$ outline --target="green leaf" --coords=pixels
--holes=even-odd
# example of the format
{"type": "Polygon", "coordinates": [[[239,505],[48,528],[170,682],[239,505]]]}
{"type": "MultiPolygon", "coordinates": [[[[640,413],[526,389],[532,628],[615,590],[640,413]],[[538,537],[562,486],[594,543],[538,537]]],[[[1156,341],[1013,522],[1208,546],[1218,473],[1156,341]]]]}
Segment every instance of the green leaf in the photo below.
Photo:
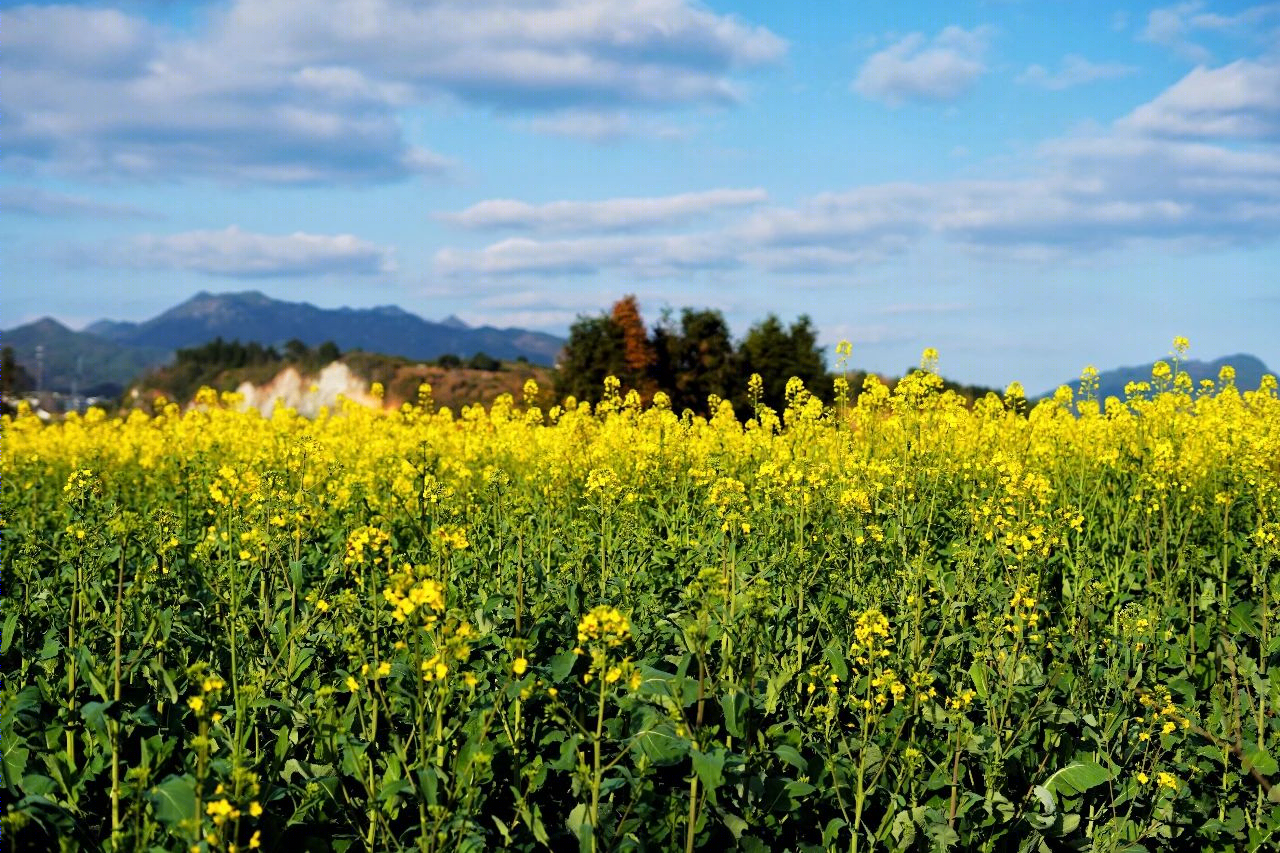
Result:
{"type": "Polygon", "coordinates": [[[786,788],[787,793],[794,799],[802,798],[812,793],[816,790],[815,786],[807,782],[799,781],[792,781],[787,783],[786,788]]]}
{"type": "Polygon", "coordinates": [[[0,654],[7,653],[12,643],[13,639],[19,619],[19,612],[14,610],[5,620],[2,633],[0,636],[0,654]]]}
{"type": "Polygon", "coordinates": [[[728,812],[721,812],[720,817],[725,826],[730,832],[736,840],[740,839],[745,832],[750,828],[746,820],[739,816],[728,812]]]}
{"type": "Polygon", "coordinates": [[[723,784],[723,770],[726,752],[722,747],[718,747],[705,753],[695,748],[690,750],[690,755],[694,770],[708,793],[712,793],[723,784]]]}
{"type": "Polygon", "coordinates": [[[774,754],[791,766],[802,772],[807,771],[807,765],[798,749],[788,744],[780,744],[774,750],[774,754]]]}
{"type": "Polygon", "coordinates": [[[30,752],[28,748],[22,745],[23,741],[12,735],[9,742],[6,746],[4,752],[4,781],[11,791],[16,790],[18,781],[22,779],[30,752]]]}
{"type": "Polygon", "coordinates": [[[109,742],[108,719],[115,703],[107,702],[87,702],[81,709],[81,714],[87,726],[95,735],[105,747],[109,742]]]}
{"type": "Polygon", "coordinates": [[[1242,764],[1244,772],[1248,773],[1251,769],[1255,769],[1264,776],[1272,776],[1279,768],[1276,759],[1264,748],[1255,747],[1244,754],[1242,764]]]}
{"type": "Polygon", "coordinates": [[[824,829],[822,839],[822,844],[824,848],[829,849],[833,847],[841,829],[848,825],[842,818],[833,818],[827,822],[824,829]]]}
{"type": "Polygon", "coordinates": [[[1109,781],[1112,777],[1110,771],[1093,761],[1076,761],[1054,772],[1042,785],[1049,792],[1060,795],[1073,796],[1109,781]]]}
{"type": "Polygon", "coordinates": [[[549,667],[552,684],[563,684],[568,681],[571,673],[579,658],[573,651],[567,651],[552,657],[549,662],[549,667]]]}
{"type": "Polygon", "coordinates": [[[146,796],[152,804],[156,819],[171,829],[184,821],[196,821],[195,781],[188,776],[172,776],[151,789],[146,796]]]}
{"type": "Polygon", "coordinates": [[[969,670],[969,676],[974,688],[980,699],[985,701],[989,696],[988,674],[987,667],[982,663],[978,661],[974,661],[969,670]]]}
{"type": "Polygon", "coordinates": [[[581,802],[572,809],[566,820],[566,827],[579,841],[580,849],[590,849],[590,844],[594,830],[588,819],[588,805],[581,802]]]}
{"type": "Polygon", "coordinates": [[[727,693],[721,697],[720,702],[724,717],[725,729],[734,737],[741,738],[745,737],[745,724],[749,701],[748,697],[741,692],[727,693]]]}
{"type": "Polygon", "coordinates": [[[825,655],[832,672],[839,677],[842,682],[847,682],[849,678],[849,672],[847,664],[843,655],[838,646],[834,642],[825,649],[825,655]]]}

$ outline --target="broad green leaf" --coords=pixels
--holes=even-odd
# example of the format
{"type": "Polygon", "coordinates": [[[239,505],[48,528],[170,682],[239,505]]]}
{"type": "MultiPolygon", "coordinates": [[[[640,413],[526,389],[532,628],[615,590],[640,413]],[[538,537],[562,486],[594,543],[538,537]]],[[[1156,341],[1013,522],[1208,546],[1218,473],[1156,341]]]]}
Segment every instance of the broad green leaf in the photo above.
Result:
{"type": "Polygon", "coordinates": [[[721,697],[720,702],[724,717],[725,729],[734,737],[740,738],[745,737],[745,724],[749,701],[748,697],[740,692],[726,693],[721,697]]]}
{"type": "Polygon", "coordinates": [[[703,752],[697,749],[690,749],[690,755],[694,770],[708,793],[712,793],[723,784],[723,777],[722,773],[725,761],[725,750],[721,747],[716,747],[708,752],[703,752]]]}
{"type": "Polygon", "coordinates": [[[1043,788],[1053,794],[1072,796],[1089,790],[1110,780],[1112,775],[1105,768],[1093,761],[1078,761],[1071,763],[1055,772],[1041,784],[1043,788]]]}
{"type": "Polygon", "coordinates": [[[172,829],[182,822],[196,820],[195,780],[188,776],[172,776],[148,791],[147,798],[152,804],[156,819],[172,829]]]}
{"type": "Polygon", "coordinates": [[[1276,759],[1264,748],[1259,748],[1255,746],[1243,755],[1242,767],[1245,773],[1255,769],[1264,776],[1274,775],[1279,768],[1276,759]]]}
{"type": "Polygon", "coordinates": [[[774,754],[793,767],[802,772],[807,771],[807,765],[799,751],[794,747],[788,744],[781,744],[774,748],[774,754]]]}

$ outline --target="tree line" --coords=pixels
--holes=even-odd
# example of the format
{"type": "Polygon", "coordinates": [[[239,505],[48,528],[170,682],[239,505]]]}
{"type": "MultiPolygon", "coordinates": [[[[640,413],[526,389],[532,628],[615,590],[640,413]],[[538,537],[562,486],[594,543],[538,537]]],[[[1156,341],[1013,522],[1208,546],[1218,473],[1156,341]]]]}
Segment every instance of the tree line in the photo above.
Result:
{"type": "MultiPolygon", "coordinates": [[[[659,389],[669,395],[673,410],[706,413],[710,395],[731,401],[742,416],[752,412],[747,383],[754,373],[764,381],[760,401],[778,411],[785,406],[785,389],[792,376],[801,379],[809,391],[830,402],[836,374],[829,372],[810,317],[803,315],[786,325],[773,313],[751,327],[740,341],[735,342],[724,316],[714,309],[683,308],[678,315],[666,310],[650,330],[643,321],[636,298],[629,295],[616,302],[608,313],[580,317],[572,326],[557,369],[556,395],[597,402],[603,395],[605,377],[616,376],[625,390],[635,389],[647,403],[659,389]]],[[[944,381],[944,387],[972,401],[995,389],[944,381]]],[[[857,369],[840,372],[849,383],[852,398],[858,395],[868,374],[857,369]]]]}
{"type": "Polygon", "coordinates": [[[615,303],[608,314],[580,317],[572,326],[557,370],[557,394],[595,402],[601,398],[605,376],[616,376],[625,390],[636,389],[647,401],[658,389],[669,395],[674,411],[705,412],[710,394],[747,409],[747,379],[756,372],[764,379],[762,402],[777,409],[784,404],[786,382],[793,376],[801,379],[810,391],[829,399],[834,378],[828,371],[810,318],[803,315],[787,326],[773,314],[753,326],[742,340],[736,343],[722,313],[712,309],[685,308],[677,315],[666,311],[651,330],[646,328],[634,296],[627,296],[615,303]]]}

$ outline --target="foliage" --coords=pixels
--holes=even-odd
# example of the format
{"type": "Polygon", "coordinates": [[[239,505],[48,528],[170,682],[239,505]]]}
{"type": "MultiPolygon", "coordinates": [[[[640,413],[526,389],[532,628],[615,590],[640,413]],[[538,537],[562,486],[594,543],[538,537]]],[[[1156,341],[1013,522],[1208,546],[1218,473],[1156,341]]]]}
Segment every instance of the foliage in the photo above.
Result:
{"type": "Polygon", "coordinates": [[[674,412],[703,411],[711,394],[726,400],[745,383],[745,378],[739,378],[740,370],[729,327],[719,311],[684,308],[678,326],[666,315],[654,331],[654,345],[657,355],[654,371],[656,384],[668,392],[674,412]]]}
{"type": "Polygon", "coordinates": [[[785,403],[785,392],[788,381],[793,377],[799,378],[811,392],[825,399],[831,396],[832,380],[828,375],[823,354],[817,343],[816,332],[809,317],[802,316],[785,329],[775,315],[769,315],[765,320],[752,327],[740,345],[738,353],[743,375],[759,374],[763,379],[762,402],[774,408],[781,408],[785,403]]]}
{"type": "Polygon", "coordinates": [[[751,382],[752,416],[744,423],[723,400],[710,419],[675,413],[662,393],[648,407],[610,381],[600,405],[542,408],[537,387],[453,414],[424,399],[387,412],[349,405],[315,419],[238,413],[234,396],[201,391],[198,406],[111,419],[98,410],[47,426],[26,412],[3,420],[0,503],[6,525],[1,633],[6,849],[593,850],[1054,850],[1273,849],[1280,830],[1275,605],[1280,581],[1280,404],[1274,378],[1243,394],[1228,376],[1198,390],[1174,367],[1151,378],[1157,397],[1101,401],[1066,390],[1020,414],[1017,390],[967,406],[930,370],[915,371],[891,389],[871,376],[855,403],[840,385],[827,406],[795,380],[776,412],[751,382]]]}
{"type": "Polygon", "coordinates": [[[243,343],[237,340],[226,341],[219,337],[200,346],[176,350],[172,364],[155,370],[142,378],[140,388],[158,390],[177,400],[190,400],[198,389],[204,385],[231,388],[244,381],[263,382],[289,365],[305,371],[314,371],[337,359],[341,354],[332,342],[326,342],[312,349],[298,339],[291,339],[283,345],[283,353],[270,346],[265,346],[255,341],[243,343]]]}
{"type": "Polygon", "coordinates": [[[18,363],[13,348],[5,345],[0,351],[0,393],[7,397],[11,397],[21,392],[33,389],[35,384],[33,379],[24,366],[18,363]]]}
{"type": "Polygon", "coordinates": [[[556,392],[560,397],[572,397],[582,400],[598,400],[605,377],[626,375],[626,345],[623,331],[610,316],[580,316],[570,328],[569,337],[557,365],[556,392]]]}
{"type": "Polygon", "coordinates": [[[470,369],[486,371],[496,371],[502,369],[502,365],[500,361],[490,356],[483,352],[477,352],[466,363],[470,369]]]}

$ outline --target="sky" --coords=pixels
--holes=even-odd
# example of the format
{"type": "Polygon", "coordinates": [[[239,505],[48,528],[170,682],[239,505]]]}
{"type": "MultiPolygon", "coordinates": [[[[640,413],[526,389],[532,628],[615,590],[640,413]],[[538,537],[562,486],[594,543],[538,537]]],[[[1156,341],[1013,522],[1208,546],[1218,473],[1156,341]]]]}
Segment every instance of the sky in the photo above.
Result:
{"type": "Polygon", "coordinates": [[[76,328],[98,319],[144,320],[200,291],[253,291],[327,307],[396,304],[421,316],[566,333],[573,321],[633,292],[649,322],[685,306],[721,309],[738,336],[767,315],[811,316],[825,347],[849,339],[854,367],[897,374],[935,346],[943,375],[967,382],[1048,390],[1091,364],[1103,369],[1164,357],[1175,334],[1190,338],[1192,358],[1250,352],[1280,370],[1280,2],[1011,0],[865,3],[657,0],[162,0],[19,5],[0,3],[0,328],[50,315],[76,328]]]}

